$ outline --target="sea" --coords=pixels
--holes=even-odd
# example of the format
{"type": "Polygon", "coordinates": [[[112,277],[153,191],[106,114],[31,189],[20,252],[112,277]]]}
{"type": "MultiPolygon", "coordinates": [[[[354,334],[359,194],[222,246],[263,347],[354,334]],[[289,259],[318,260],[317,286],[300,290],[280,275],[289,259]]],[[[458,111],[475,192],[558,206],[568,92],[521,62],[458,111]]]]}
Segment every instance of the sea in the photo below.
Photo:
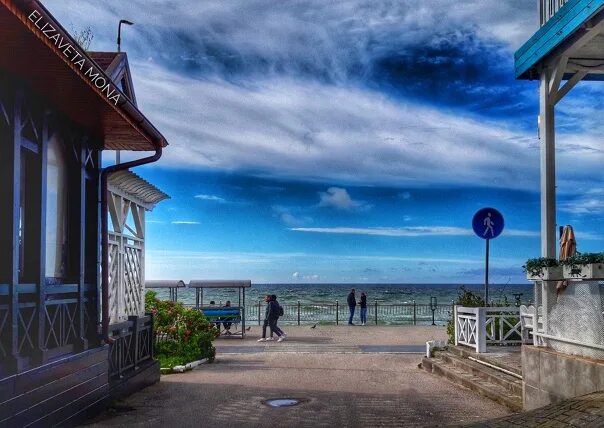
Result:
{"type": "MultiPolygon", "coordinates": [[[[253,283],[251,288],[245,290],[245,305],[252,305],[262,300],[266,294],[276,294],[281,305],[307,304],[325,304],[338,302],[345,305],[347,295],[351,288],[355,288],[357,300],[362,292],[366,292],[368,301],[372,303],[376,301],[381,304],[412,304],[425,305],[430,304],[432,297],[436,298],[437,304],[445,304],[449,305],[456,300],[461,287],[483,296],[484,292],[484,284],[365,284],[319,284],[307,283],[257,284],[253,283]]],[[[506,298],[510,305],[516,304],[518,298],[522,304],[527,304],[533,301],[533,285],[528,284],[489,284],[489,300],[498,303],[503,303],[506,298]]],[[[205,289],[203,293],[203,303],[207,304],[214,301],[217,305],[229,300],[234,304],[238,304],[238,289],[205,289]]],[[[191,305],[195,304],[195,289],[178,289],[178,301],[191,305]]],[[[153,290],[158,292],[158,298],[168,299],[168,290],[153,290]]]]}

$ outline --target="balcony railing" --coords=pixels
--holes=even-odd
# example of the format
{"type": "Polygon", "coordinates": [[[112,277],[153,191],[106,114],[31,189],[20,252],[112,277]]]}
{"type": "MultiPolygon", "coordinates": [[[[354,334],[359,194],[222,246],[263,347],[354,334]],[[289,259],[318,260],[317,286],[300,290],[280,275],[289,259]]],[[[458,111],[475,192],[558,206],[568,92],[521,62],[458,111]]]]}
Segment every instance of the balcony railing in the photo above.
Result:
{"type": "Polygon", "coordinates": [[[569,0],[539,0],[539,7],[540,25],[542,26],[558,12],[569,0]]]}
{"type": "Polygon", "coordinates": [[[472,308],[460,306],[455,306],[454,310],[455,328],[455,345],[463,345],[475,348],[475,352],[482,353],[487,352],[487,345],[497,345],[501,346],[512,345],[519,345],[523,343],[520,316],[520,311],[518,307],[480,307],[472,308]]]}

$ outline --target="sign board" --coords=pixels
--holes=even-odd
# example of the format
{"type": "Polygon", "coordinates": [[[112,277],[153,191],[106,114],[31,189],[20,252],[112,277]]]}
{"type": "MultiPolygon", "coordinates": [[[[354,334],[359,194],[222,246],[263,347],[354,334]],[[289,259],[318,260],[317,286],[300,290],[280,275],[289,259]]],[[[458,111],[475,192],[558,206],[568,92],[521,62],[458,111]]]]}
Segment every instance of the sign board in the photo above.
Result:
{"type": "Polygon", "coordinates": [[[493,208],[483,208],[474,215],[472,222],[473,229],[476,235],[483,239],[493,239],[499,236],[502,232],[504,228],[504,218],[500,212],[493,208]]]}

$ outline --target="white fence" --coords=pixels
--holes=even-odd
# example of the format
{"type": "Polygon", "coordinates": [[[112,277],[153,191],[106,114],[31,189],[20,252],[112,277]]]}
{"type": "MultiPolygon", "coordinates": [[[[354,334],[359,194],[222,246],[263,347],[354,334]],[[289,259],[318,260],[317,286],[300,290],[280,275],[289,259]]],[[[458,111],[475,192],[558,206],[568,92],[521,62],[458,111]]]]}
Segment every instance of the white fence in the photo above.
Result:
{"type": "Polygon", "coordinates": [[[487,345],[517,345],[522,343],[522,334],[519,308],[515,307],[486,307],[470,308],[456,305],[454,309],[455,345],[463,345],[473,347],[479,353],[483,353],[487,351],[487,345]]]}

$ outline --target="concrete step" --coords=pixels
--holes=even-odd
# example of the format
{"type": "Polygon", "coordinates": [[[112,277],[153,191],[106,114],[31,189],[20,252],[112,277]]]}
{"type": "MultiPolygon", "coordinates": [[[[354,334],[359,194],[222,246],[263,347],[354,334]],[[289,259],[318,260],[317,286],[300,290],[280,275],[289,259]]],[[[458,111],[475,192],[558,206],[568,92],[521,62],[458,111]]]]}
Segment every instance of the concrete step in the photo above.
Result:
{"type": "Polygon", "coordinates": [[[459,369],[467,372],[493,383],[500,385],[510,392],[516,395],[522,395],[522,380],[513,376],[468,359],[449,352],[443,351],[436,353],[436,356],[445,362],[459,369]]]}
{"type": "MultiPolygon", "coordinates": [[[[504,361],[500,358],[492,358],[488,352],[480,354],[473,351],[469,348],[464,346],[454,346],[450,345],[446,348],[449,352],[461,357],[467,358],[472,357],[487,363],[492,364],[516,374],[522,377],[522,370],[520,364],[509,364],[504,361]]],[[[518,353],[520,352],[520,348],[518,346],[518,353]]]]}
{"type": "Polygon", "coordinates": [[[423,357],[421,367],[430,372],[443,377],[457,384],[467,388],[481,395],[508,407],[514,411],[522,411],[522,395],[516,392],[511,391],[506,387],[477,375],[467,371],[460,366],[456,367],[454,363],[446,361],[438,356],[434,358],[429,358],[423,357]]]}

